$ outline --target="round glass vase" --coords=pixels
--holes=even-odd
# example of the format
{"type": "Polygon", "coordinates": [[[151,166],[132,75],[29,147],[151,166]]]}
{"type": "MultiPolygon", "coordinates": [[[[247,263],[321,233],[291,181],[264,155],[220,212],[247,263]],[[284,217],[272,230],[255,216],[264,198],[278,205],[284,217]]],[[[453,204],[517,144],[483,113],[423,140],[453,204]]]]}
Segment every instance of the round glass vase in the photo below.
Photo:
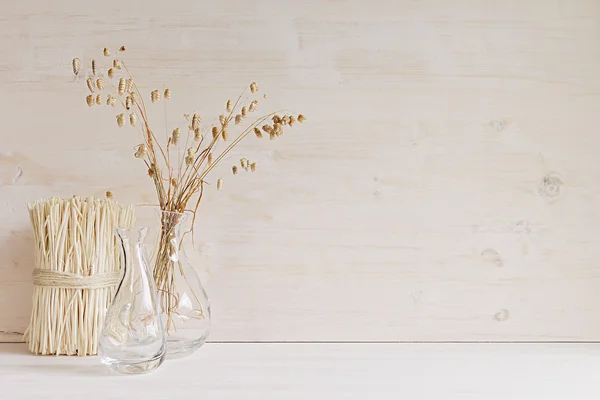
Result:
{"type": "Polygon", "coordinates": [[[193,214],[189,212],[183,213],[159,210],[160,221],[157,234],[157,242],[153,257],[153,275],[157,289],[159,304],[162,311],[162,322],[164,327],[167,346],[167,357],[176,357],[185,356],[194,352],[206,342],[210,328],[210,306],[208,297],[201,283],[200,277],[190,262],[186,253],[186,248],[191,251],[195,251],[192,243],[191,222],[193,214]]]}

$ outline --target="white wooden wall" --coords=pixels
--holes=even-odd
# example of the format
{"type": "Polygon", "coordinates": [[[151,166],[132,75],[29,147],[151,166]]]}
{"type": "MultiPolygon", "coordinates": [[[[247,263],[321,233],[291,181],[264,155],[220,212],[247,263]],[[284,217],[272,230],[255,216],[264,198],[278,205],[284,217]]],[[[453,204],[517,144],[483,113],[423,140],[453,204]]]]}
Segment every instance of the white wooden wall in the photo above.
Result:
{"type": "Polygon", "coordinates": [[[132,158],[133,132],[116,129],[112,112],[86,108],[83,85],[73,82],[70,59],[97,56],[102,48],[127,44],[129,63],[137,80],[146,90],[170,87],[174,95],[168,118],[195,111],[215,117],[226,99],[235,96],[249,82],[256,79],[269,95],[272,110],[285,107],[305,113],[309,119],[301,128],[276,142],[250,140],[239,150],[258,161],[260,173],[227,179],[224,192],[208,192],[197,227],[214,318],[213,341],[434,341],[463,340],[599,340],[600,332],[600,3],[596,0],[470,0],[136,1],[19,1],[0,4],[0,330],[5,341],[19,338],[6,332],[23,332],[28,322],[31,296],[32,240],[25,202],[52,195],[102,195],[109,188],[121,202],[145,203],[153,201],[153,188],[141,165],[132,158]]]}

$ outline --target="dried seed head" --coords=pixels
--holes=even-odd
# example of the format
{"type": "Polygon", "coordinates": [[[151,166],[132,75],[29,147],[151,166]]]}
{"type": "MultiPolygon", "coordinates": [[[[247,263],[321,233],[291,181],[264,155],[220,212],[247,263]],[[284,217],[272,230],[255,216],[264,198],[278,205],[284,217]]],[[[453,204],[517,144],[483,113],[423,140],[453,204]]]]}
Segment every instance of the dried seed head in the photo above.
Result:
{"type": "Polygon", "coordinates": [[[113,68],[109,68],[107,72],[107,74],[108,78],[112,79],[114,77],[114,73],[115,73],[113,68]]]}
{"type": "Polygon", "coordinates": [[[192,130],[196,130],[198,128],[201,121],[201,119],[199,115],[195,113],[194,113],[192,117],[191,126],[192,126],[192,130]]]}
{"type": "Polygon", "coordinates": [[[133,91],[129,93],[129,97],[131,97],[133,103],[134,102],[136,101],[136,96],[135,91],[134,93],[133,91]]]}
{"type": "Polygon", "coordinates": [[[221,133],[222,137],[223,140],[226,141],[228,140],[228,132],[226,128],[223,128],[221,133]]]}
{"type": "Polygon", "coordinates": [[[240,124],[242,121],[242,115],[238,114],[235,117],[235,124],[240,124]]]}
{"type": "Polygon", "coordinates": [[[138,148],[134,155],[136,159],[137,158],[142,158],[146,156],[146,147],[144,144],[140,144],[138,147],[138,148]]]}
{"type": "Polygon", "coordinates": [[[289,122],[289,116],[285,115],[281,120],[281,122],[283,125],[287,125],[289,122]]]}
{"type": "Polygon", "coordinates": [[[126,51],[126,46],[122,45],[119,49],[120,52],[122,52],[126,51]]]}
{"type": "Polygon", "coordinates": [[[97,105],[101,105],[102,101],[102,96],[103,95],[99,94],[96,96],[96,100],[95,100],[97,105]]]}
{"type": "Polygon", "coordinates": [[[273,129],[274,133],[278,136],[281,136],[283,133],[283,128],[281,124],[274,124],[273,129]]]}
{"type": "Polygon", "coordinates": [[[241,113],[242,117],[247,117],[248,113],[248,110],[246,106],[242,107],[241,113]]]}
{"type": "Polygon", "coordinates": [[[281,117],[277,115],[275,115],[272,117],[272,121],[275,123],[280,123],[281,121],[281,117]]]}
{"type": "Polygon", "coordinates": [[[136,121],[137,118],[135,113],[131,113],[129,116],[130,125],[135,127],[136,121]]]}
{"type": "Polygon", "coordinates": [[[253,127],[255,128],[253,129],[256,137],[260,139],[261,137],[262,139],[263,135],[261,131],[257,127],[253,127]]]}
{"type": "Polygon", "coordinates": [[[110,56],[110,51],[109,49],[105,47],[103,50],[104,57],[105,56],[107,57],[110,56]]]}
{"type": "Polygon", "coordinates": [[[250,85],[250,89],[251,93],[254,93],[258,91],[258,86],[256,82],[252,82],[250,85]]]}
{"type": "Polygon", "coordinates": [[[118,59],[114,59],[113,62],[113,68],[120,70],[121,68],[121,64],[119,60],[118,59]]]}
{"type": "Polygon", "coordinates": [[[289,125],[292,126],[293,126],[296,121],[295,117],[293,116],[289,116],[289,125]]]}
{"type": "Polygon", "coordinates": [[[123,95],[125,91],[126,85],[126,79],[124,78],[120,78],[119,80],[118,89],[118,93],[119,95],[123,95]]]}
{"type": "Polygon", "coordinates": [[[235,166],[232,166],[232,171],[233,175],[236,175],[238,173],[238,169],[237,166],[233,165],[235,166]]]}
{"type": "Polygon", "coordinates": [[[255,111],[258,107],[258,102],[259,101],[255,100],[253,101],[252,101],[249,107],[249,111],[251,112],[255,111]]]}
{"type": "Polygon", "coordinates": [[[96,75],[97,71],[97,64],[95,59],[92,59],[91,62],[92,74],[95,75],[96,75]]]}
{"type": "Polygon", "coordinates": [[[247,170],[248,168],[248,160],[246,158],[242,158],[241,160],[240,158],[240,166],[245,169],[247,170]]]}
{"type": "Polygon", "coordinates": [[[273,128],[269,125],[263,125],[262,130],[267,133],[271,134],[273,132],[273,128]]]}
{"type": "Polygon", "coordinates": [[[226,106],[226,110],[227,112],[231,112],[232,110],[232,104],[231,100],[227,100],[226,106]]]}
{"type": "Polygon", "coordinates": [[[273,131],[272,130],[269,134],[270,141],[271,140],[275,140],[277,136],[275,132],[273,131]]]}
{"type": "Polygon", "coordinates": [[[90,94],[86,96],[86,102],[89,107],[92,107],[94,104],[94,96],[90,94]]]}
{"type": "Polygon", "coordinates": [[[219,117],[219,121],[221,125],[225,125],[226,123],[226,119],[224,115],[222,114],[220,114],[219,117]]]}
{"type": "Polygon", "coordinates": [[[130,110],[133,104],[133,100],[129,94],[126,98],[125,102],[125,106],[127,110],[130,110]]]}
{"type": "Polygon", "coordinates": [[[178,185],[178,180],[176,178],[172,178],[171,180],[171,184],[173,187],[177,187],[178,185]]]}
{"type": "Polygon", "coordinates": [[[124,123],[124,115],[125,114],[122,113],[118,114],[116,118],[117,118],[117,123],[119,127],[122,127],[124,123]]]}
{"type": "Polygon", "coordinates": [[[194,163],[194,157],[189,155],[185,157],[185,161],[186,165],[190,165],[194,163]]]}
{"type": "Polygon", "coordinates": [[[256,162],[254,162],[250,164],[250,166],[251,172],[255,172],[256,170],[256,162]]]}
{"type": "Polygon", "coordinates": [[[200,141],[202,138],[201,132],[199,127],[194,130],[194,140],[196,141],[200,141]]]}
{"type": "Polygon", "coordinates": [[[88,78],[86,81],[88,87],[91,93],[92,92],[93,94],[94,90],[94,86],[95,86],[93,78],[88,78]]]}
{"type": "Polygon", "coordinates": [[[299,114],[297,118],[298,122],[302,123],[303,122],[307,119],[306,118],[303,114],[299,114]]]}
{"type": "Polygon", "coordinates": [[[134,84],[133,79],[129,78],[126,81],[125,91],[127,92],[131,92],[133,90],[134,86],[134,84]]]}
{"type": "Polygon", "coordinates": [[[113,197],[113,195],[111,191],[106,191],[106,195],[105,193],[107,199],[112,199],[113,197]]]}
{"type": "Polygon", "coordinates": [[[266,93],[263,95],[264,100],[265,99],[269,98],[268,97],[266,93]]]}
{"type": "Polygon", "coordinates": [[[210,153],[208,155],[207,161],[208,159],[208,163],[210,166],[213,162],[213,155],[214,154],[210,153]]]}
{"type": "Polygon", "coordinates": [[[155,173],[154,164],[152,164],[150,168],[148,170],[148,176],[152,178],[153,176],[154,178],[155,173]]]}
{"type": "Polygon", "coordinates": [[[96,81],[96,85],[99,90],[102,91],[105,85],[105,81],[104,80],[102,77],[99,77],[96,81]]]}
{"type": "Polygon", "coordinates": [[[109,94],[107,100],[106,104],[115,107],[116,103],[116,98],[110,95],[109,94]]]}
{"type": "Polygon", "coordinates": [[[217,190],[221,190],[223,186],[223,179],[221,178],[220,177],[217,181],[217,190]]]}
{"type": "Polygon", "coordinates": [[[74,75],[78,75],[80,70],[81,64],[81,62],[79,58],[74,58],[72,61],[72,68],[74,75]]]}
{"type": "Polygon", "coordinates": [[[187,149],[187,155],[190,156],[194,156],[195,154],[195,149],[191,147],[187,149]]]}
{"type": "Polygon", "coordinates": [[[171,97],[171,93],[170,88],[169,90],[168,88],[164,90],[164,99],[170,99],[171,97]]]}
{"type": "Polygon", "coordinates": [[[172,140],[171,140],[174,145],[178,145],[180,137],[180,130],[179,128],[175,128],[172,133],[172,140]]]}
{"type": "Polygon", "coordinates": [[[219,134],[219,129],[215,126],[216,127],[212,127],[212,134],[213,138],[217,138],[219,134]]]}
{"type": "Polygon", "coordinates": [[[158,90],[155,90],[151,92],[151,99],[152,103],[155,103],[160,100],[160,92],[159,94],[158,90]]]}

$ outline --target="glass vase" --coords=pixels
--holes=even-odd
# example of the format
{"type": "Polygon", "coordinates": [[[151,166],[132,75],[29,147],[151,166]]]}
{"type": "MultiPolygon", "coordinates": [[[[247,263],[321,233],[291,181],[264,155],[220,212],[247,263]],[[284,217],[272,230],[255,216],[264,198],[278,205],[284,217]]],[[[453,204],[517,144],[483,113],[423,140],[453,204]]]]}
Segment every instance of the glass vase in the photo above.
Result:
{"type": "Polygon", "coordinates": [[[117,229],[116,232],[120,241],[122,266],[121,279],[114,297],[106,315],[102,331],[99,338],[98,353],[102,362],[112,370],[120,373],[133,374],[148,373],[159,367],[165,358],[166,352],[165,335],[159,308],[155,284],[144,253],[144,242],[148,229],[144,227],[137,227],[128,229],[117,229]]]}
{"type": "Polygon", "coordinates": [[[154,258],[154,280],[157,287],[160,306],[162,310],[162,321],[164,326],[168,357],[176,357],[185,356],[194,352],[206,342],[210,327],[210,307],[209,300],[197,272],[190,262],[186,251],[186,247],[193,251],[192,235],[191,231],[192,213],[188,212],[182,213],[159,210],[160,222],[154,258]]]}

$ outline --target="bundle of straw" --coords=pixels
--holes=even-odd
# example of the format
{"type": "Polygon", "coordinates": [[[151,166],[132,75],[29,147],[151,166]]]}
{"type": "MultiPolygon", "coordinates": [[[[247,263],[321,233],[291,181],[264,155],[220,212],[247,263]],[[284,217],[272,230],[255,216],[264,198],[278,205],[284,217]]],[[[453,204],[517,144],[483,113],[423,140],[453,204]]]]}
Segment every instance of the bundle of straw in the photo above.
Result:
{"type": "Polygon", "coordinates": [[[74,197],[70,199],[52,198],[38,201],[27,205],[34,233],[36,267],[33,272],[34,287],[32,312],[29,326],[23,339],[29,343],[29,350],[35,354],[50,355],[97,355],[97,344],[106,310],[110,304],[119,280],[120,252],[113,229],[131,227],[134,222],[133,207],[123,207],[111,199],[103,199],[74,197]]]}

